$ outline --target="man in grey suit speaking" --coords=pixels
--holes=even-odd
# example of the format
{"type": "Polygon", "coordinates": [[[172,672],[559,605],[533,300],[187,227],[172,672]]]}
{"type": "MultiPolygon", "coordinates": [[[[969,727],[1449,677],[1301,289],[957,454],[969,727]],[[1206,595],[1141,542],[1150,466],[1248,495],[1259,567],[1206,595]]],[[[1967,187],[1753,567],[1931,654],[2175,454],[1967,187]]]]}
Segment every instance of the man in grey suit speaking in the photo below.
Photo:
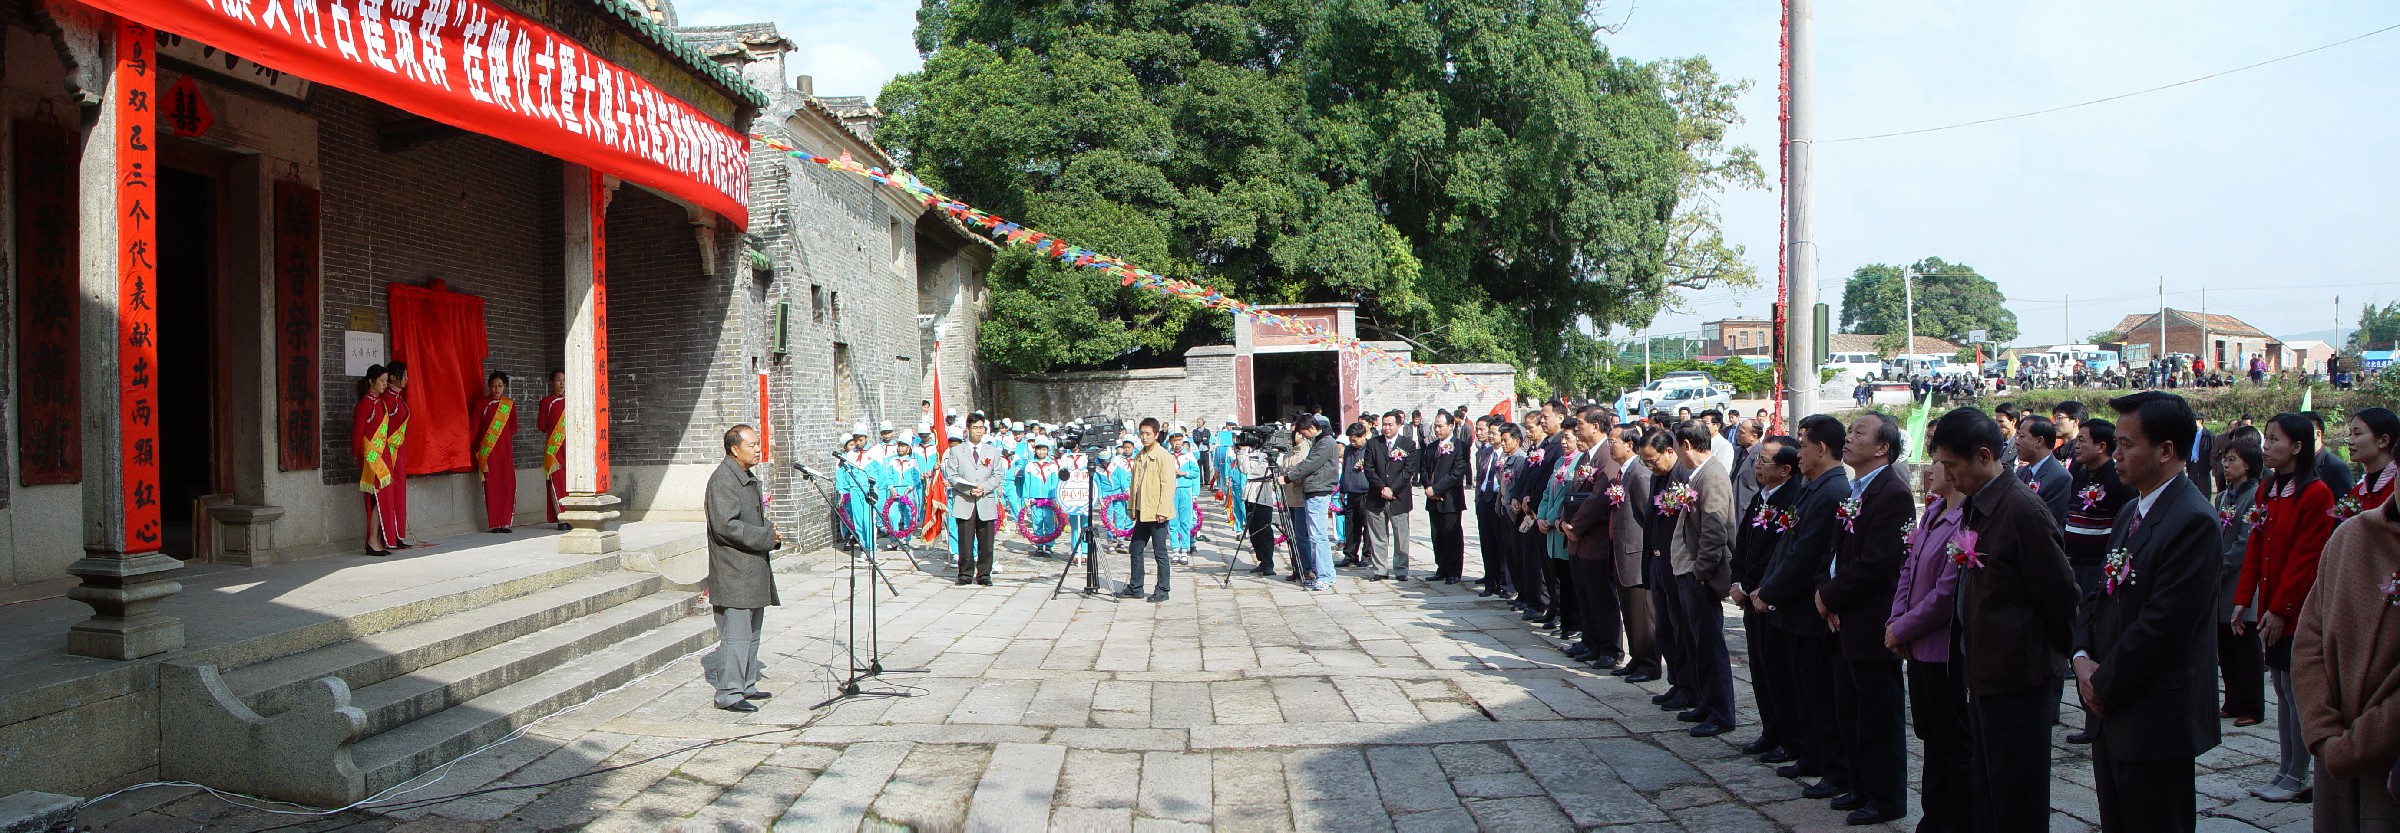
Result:
{"type": "Polygon", "coordinates": [[[948,486],[948,511],[955,525],[955,536],[960,548],[956,585],[966,585],[971,581],[982,586],[990,586],[995,555],[994,551],[995,523],[1000,517],[999,487],[1008,467],[997,444],[987,443],[988,417],[979,410],[966,418],[967,441],[949,448],[940,464],[948,486]]]}
{"type": "Polygon", "coordinates": [[[750,471],[761,459],[761,436],[748,425],[738,425],[726,432],[723,439],[727,457],[710,476],[705,496],[709,558],[709,596],[720,638],[719,647],[703,662],[709,679],[715,689],[714,706],[730,711],[754,712],[759,709],[749,701],[772,696],[756,689],[760,668],[757,656],[764,606],[780,605],[768,557],[781,545],[779,536],[763,516],[764,497],[750,471]]]}

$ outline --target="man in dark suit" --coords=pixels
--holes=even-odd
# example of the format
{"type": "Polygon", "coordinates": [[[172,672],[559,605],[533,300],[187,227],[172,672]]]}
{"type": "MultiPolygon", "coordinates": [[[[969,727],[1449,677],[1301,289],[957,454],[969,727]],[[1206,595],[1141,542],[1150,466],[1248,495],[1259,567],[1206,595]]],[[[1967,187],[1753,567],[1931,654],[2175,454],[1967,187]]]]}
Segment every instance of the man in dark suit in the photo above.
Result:
{"type": "Polygon", "coordinates": [[[764,519],[762,494],[749,469],[759,462],[762,446],[758,432],[746,425],[738,425],[724,434],[725,459],[710,476],[704,500],[709,551],[708,590],[721,643],[704,661],[707,677],[715,689],[714,706],[728,711],[755,712],[759,709],[749,701],[773,696],[757,689],[760,667],[757,655],[764,607],[781,604],[768,559],[781,544],[777,531],[764,519]]]}
{"type": "Polygon", "coordinates": [[[2305,413],[2315,427],[2317,453],[2314,461],[2320,478],[2337,499],[2349,493],[2355,482],[2349,463],[2332,453],[2325,437],[2326,426],[2323,415],[2313,410],[2305,413]]]}
{"type": "MultiPolygon", "coordinates": [[[[1515,479],[1510,495],[1514,510],[1511,528],[1519,521],[1534,515],[1553,469],[1562,455],[1561,439],[1548,419],[1551,415],[1546,407],[1528,417],[1524,466],[1521,475],[1515,479]]],[[[1556,600],[1548,584],[1545,535],[1536,528],[1519,532],[1515,557],[1510,566],[1519,601],[1525,609],[1524,620],[1548,623],[1552,619],[1556,600]]]]}
{"type": "Polygon", "coordinates": [[[1657,639],[1650,588],[1646,581],[1646,547],[1653,513],[1652,476],[1636,450],[1646,433],[1638,423],[1618,427],[1609,445],[1611,458],[1616,462],[1607,485],[1595,487],[1610,505],[1611,575],[1618,590],[1620,612],[1627,641],[1628,663],[1613,672],[1636,684],[1657,679],[1663,674],[1663,659],[1657,639]]]}
{"type": "Polygon", "coordinates": [[[1914,516],[1914,502],[1905,474],[1890,467],[1905,449],[1897,421],[1884,413],[1867,413],[1855,419],[1846,438],[1844,463],[1861,475],[1851,485],[1849,500],[1836,510],[1843,522],[1835,534],[1835,562],[1818,581],[1817,608],[1837,635],[1841,657],[1835,674],[1837,721],[1852,768],[1850,792],[1832,799],[1833,809],[1849,811],[1849,824],[1870,824],[1900,819],[1907,810],[1903,670],[1899,657],[1884,645],[1882,624],[1889,616],[1900,565],[1906,554],[1903,529],[1914,516]]]}
{"type": "Polygon", "coordinates": [[[1681,632],[1690,626],[1681,618],[1669,548],[1675,523],[1674,516],[1658,508],[1659,499],[1689,475],[1677,465],[1671,430],[1650,431],[1636,451],[1650,478],[1651,508],[1645,515],[1644,555],[1645,583],[1651,590],[1653,631],[1660,647],[1669,689],[1652,697],[1653,703],[1668,711],[1679,711],[1696,706],[1692,689],[1692,664],[1686,654],[1681,632]]]}
{"type": "Polygon", "coordinates": [[[1690,497],[1687,504],[1673,508],[1673,528],[1669,546],[1680,624],[1690,626],[1682,632],[1682,652],[1692,669],[1686,676],[1694,705],[1677,717],[1698,724],[1688,732],[1695,737],[1711,737],[1731,731],[1736,723],[1732,675],[1726,646],[1721,601],[1733,583],[1731,563],[1737,519],[1727,461],[1710,454],[1716,432],[1706,423],[1695,419],[1675,429],[1676,454],[1680,467],[1691,471],[1686,481],[1690,497]]]}
{"type": "Polygon", "coordinates": [[[2050,419],[2057,431],[2056,443],[2052,455],[2062,466],[2073,464],[2074,441],[2086,416],[2086,408],[2079,401],[2065,400],[2053,406],[2050,419]]]}
{"type": "Polygon", "coordinates": [[[2055,527],[2063,530],[2068,515],[2072,493],[2072,477],[2065,466],[2054,454],[2059,445],[2056,426],[2047,419],[2029,414],[2020,419],[2015,440],[2016,455],[2021,464],[2016,473],[2017,479],[2026,485],[2049,510],[2055,527]]]}
{"type": "Polygon", "coordinates": [[[2179,396],[2148,390],[2110,401],[2123,418],[2117,430],[2119,474],[2142,497],[2118,517],[2112,538],[2109,573],[2102,587],[2087,595],[2076,630],[2074,667],[2084,700],[2099,725],[2092,758],[2103,831],[2193,831],[2196,823],[2194,761],[2219,742],[2212,638],[2221,551],[2220,526],[2213,506],[2181,473],[2194,432],[2188,404],[2179,396]]]}
{"type": "Polygon", "coordinates": [[[1479,419],[1475,427],[1477,441],[1474,463],[1475,501],[1483,588],[1479,596],[1514,598],[1507,566],[1509,549],[1505,548],[1501,533],[1506,524],[1504,491],[1501,487],[1501,474],[1508,456],[1499,449],[1499,421],[1495,416],[1479,419]]]}
{"type": "Polygon", "coordinates": [[[1768,613],[1755,607],[1751,596],[1761,587],[1776,547],[1797,518],[1791,514],[1801,494],[1799,448],[1795,439],[1778,436],[1753,444],[1750,456],[1753,478],[1762,488],[1742,507],[1734,550],[1732,598],[1742,611],[1742,622],[1752,668],[1751,685],[1760,715],[1761,736],[1741,746],[1745,754],[1761,755],[1764,763],[1783,763],[1795,760],[1804,719],[1800,713],[1795,680],[1788,679],[1789,646],[1782,630],[1771,624],[1768,613]]]}
{"type": "Polygon", "coordinates": [[[2048,828],[2052,724],[2067,663],[2077,602],[2075,583],[2048,508],[2011,473],[1999,426],[1976,409],[1961,408],[1944,415],[1934,427],[1933,459],[1967,495],[1961,525],[1978,536],[1959,567],[1955,594],[1958,625],[1952,664],[1968,689],[1972,807],[1988,831],[2040,831],[2048,828]]]}
{"type": "Polygon", "coordinates": [[[1761,489],[1752,459],[1763,437],[1763,426],[1758,420],[1741,420],[1728,427],[1726,435],[1736,452],[1729,463],[1736,508],[1747,507],[1761,489]]]}
{"type": "Polygon", "coordinates": [[[1836,510],[1849,496],[1849,477],[1840,462],[1846,446],[1846,432],[1838,420],[1819,413],[1798,422],[1801,472],[1793,513],[1796,525],[1780,539],[1752,602],[1752,609],[1767,613],[1770,623],[1781,631],[1788,658],[1781,678],[1793,680],[1803,731],[1785,741],[1798,760],[1777,769],[1777,775],[1789,778],[1823,776],[1803,792],[1804,797],[1822,799],[1848,792],[1851,775],[1850,761],[1837,733],[1834,674],[1839,652],[1826,621],[1814,608],[1816,578],[1825,574],[1831,564],[1834,537],[1841,527],[1836,510]]]}
{"type": "Polygon", "coordinates": [[[1436,570],[1435,578],[1454,585],[1463,577],[1464,540],[1461,514],[1468,508],[1465,484],[1469,478],[1468,466],[1469,450],[1454,430],[1447,411],[1436,411],[1434,441],[1418,455],[1421,480],[1424,484],[1436,570]]]}
{"type": "Polygon", "coordinates": [[[2214,436],[2201,421],[2200,415],[2195,412],[2194,419],[2196,434],[2192,449],[2186,455],[2184,473],[2204,494],[2213,498],[2218,489],[2217,485],[2221,478],[2217,473],[2223,464],[2218,455],[2214,436]]]}
{"type": "Polygon", "coordinates": [[[1567,656],[1605,670],[1615,670],[1624,655],[1619,597],[1611,570],[1615,558],[1610,524],[1613,512],[1605,492],[1620,470],[1610,449],[1611,443],[1597,408],[1585,410],[1576,431],[1584,449],[1585,461],[1580,467],[1589,472],[1570,511],[1562,512],[1569,548],[1566,579],[1572,584],[1580,618],[1566,627],[1581,632],[1581,640],[1566,651],[1567,656]]]}
{"type": "Polygon", "coordinates": [[[1412,482],[1418,466],[1416,456],[1419,446],[1414,438],[1404,435],[1404,414],[1395,408],[1380,417],[1379,432],[1367,441],[1362,459],[1367,482],[1365,501],[1368,544],[1367,563],[1371,581],[1407,579],[1409,548],[1409,515],[1414,506],[1412,482]]]}

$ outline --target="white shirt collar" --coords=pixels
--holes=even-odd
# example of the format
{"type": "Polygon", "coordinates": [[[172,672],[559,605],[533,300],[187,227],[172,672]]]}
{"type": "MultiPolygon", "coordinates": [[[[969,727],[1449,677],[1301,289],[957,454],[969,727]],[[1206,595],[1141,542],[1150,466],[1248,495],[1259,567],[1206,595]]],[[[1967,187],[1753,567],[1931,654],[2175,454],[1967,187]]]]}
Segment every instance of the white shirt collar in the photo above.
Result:
{"type": "Polygon", "coordinates": [[[2174,482],[2175,477],[2169,477],[2160,485],[2149,492],[2141,496],[2137,502],[2137,517],[2145,517],[2167,487],[2174,482]]]}
{"type": "Polygon", "coordinates": [[[1785,485],[1789,485],[1790,481],[1788,478],[1785,482],[1772,487],[1765,488],[1759,493],[1759,497],[1762,502],[1770,501],[1775,494],[1785,485]]]}

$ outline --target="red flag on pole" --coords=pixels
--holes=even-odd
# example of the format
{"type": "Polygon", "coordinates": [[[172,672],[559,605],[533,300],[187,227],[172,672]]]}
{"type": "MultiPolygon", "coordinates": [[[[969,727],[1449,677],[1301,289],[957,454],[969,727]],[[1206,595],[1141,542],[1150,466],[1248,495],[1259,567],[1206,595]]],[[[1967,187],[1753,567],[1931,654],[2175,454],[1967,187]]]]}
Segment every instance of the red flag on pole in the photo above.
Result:
{"type": "Polygon", "coordinates": [[[1489,415],[1500,416],[1514,423],[1513,408],[1513,398],[1503,398],[1489,411],[1489,415]]]}
{"type": "Polygon", "coordinates": [[[938,341],[934,344],[931,403],[933,442],[936,452],[936,466],[928,476],[926,492],[925,523],[922,540],[928,543],[939,537],[946,525],[947,487],[939,462],[945,458],[950,444],[945,418],[946,413],[941,383],[939,355],[940,345],[938,341]]]}

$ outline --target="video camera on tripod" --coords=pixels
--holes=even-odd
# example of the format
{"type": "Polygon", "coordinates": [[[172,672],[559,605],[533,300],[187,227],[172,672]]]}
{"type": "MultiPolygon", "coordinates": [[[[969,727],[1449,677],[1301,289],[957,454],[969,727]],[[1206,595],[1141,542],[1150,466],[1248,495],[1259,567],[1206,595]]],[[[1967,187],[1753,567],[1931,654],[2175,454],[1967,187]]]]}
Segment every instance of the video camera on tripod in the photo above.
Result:
{"type": "Polygon", "coordinates": [[[1288,425],[1276,423],[1236,428],[1232,446],[1261,448],[1273,455],[1288,453],[1294,446],[1292,429],[1288,425]]]}
{"type": "Polygon", "coordinates": [[[1104,449],[1114,448],[1122,434],[1122,423],[1106,414],[1094,414],[1083,418],[1074,423],[1060,429],[1056,434],[1060,449],[1074,449],[1090,455],[1096,455],[1104,449]]]}

